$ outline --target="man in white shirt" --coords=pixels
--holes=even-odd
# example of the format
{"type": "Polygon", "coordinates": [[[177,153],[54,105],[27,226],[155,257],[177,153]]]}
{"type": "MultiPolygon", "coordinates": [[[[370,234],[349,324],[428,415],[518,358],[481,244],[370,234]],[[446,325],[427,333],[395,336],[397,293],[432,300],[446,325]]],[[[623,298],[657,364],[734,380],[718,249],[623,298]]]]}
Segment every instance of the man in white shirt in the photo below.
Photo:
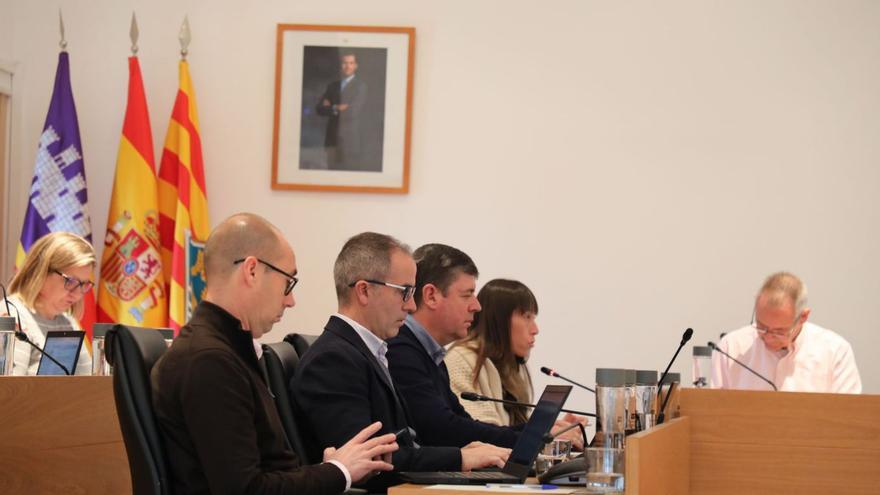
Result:
{"type": "MultiPolygon", "coordinates": [[[[807,290],[805,284],[793,274],[779,271],[767,278],[757,296],[751,325],[730,332],[720,342],[718,347],[772,382],[781,391],[839,393],[861,393],[862,385],[851,346],[845,339],[833,332],[807,321],[811,311],[807,306],[807,290]]],[[[770,390],[768,383],[721,353],[713,354],[712,384],[714,388],[735,389],[770,390]]]]}

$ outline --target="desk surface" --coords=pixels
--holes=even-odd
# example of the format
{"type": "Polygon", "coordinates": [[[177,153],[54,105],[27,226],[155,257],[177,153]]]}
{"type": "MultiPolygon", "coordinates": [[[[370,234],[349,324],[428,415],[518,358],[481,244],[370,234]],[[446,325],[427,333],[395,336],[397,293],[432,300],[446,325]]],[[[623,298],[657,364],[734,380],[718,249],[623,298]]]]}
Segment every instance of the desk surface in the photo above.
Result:
{"type": "Polygon", "coordinates": [[[1,376],[0,381],[0,445],[0,493],[24,493],[31,494],[54,493],[121,494],[131,493],[129,468],[116,412],[112,388],[112,377],[90,376],[59,376],[15,377],[1,376]]]}

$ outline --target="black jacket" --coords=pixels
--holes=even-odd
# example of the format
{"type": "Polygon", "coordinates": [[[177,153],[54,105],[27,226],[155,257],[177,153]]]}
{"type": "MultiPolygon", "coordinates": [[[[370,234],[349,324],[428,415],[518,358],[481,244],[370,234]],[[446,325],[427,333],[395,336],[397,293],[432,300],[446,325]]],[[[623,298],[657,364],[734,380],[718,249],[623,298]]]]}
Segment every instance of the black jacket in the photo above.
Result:
{"type": "MultiPolygon", "coordinates": [[[[405,402],[399,398],[377,359],[351,326],[336,316],[330,318],[322,334],[304,355],[291,382],[291,391],[300,424],[312,456],[317,456],[327,446],[339,447],[365,427],[376,421],[382,421],[381,434],[398,431],[411,425],[405,402]]],[[[392,455],[395,471],[420,471],[461,470],[460,449],[448,447],[415,447],[418,440],[405,435],[398,441],[400,449],[392,455]]],[[[385,485],[390,484],[385,474],[377,478],[386,478],[385,485]]],[[[375,486],[383,485],[382,480],[376,480],[375,486]]]]}
{"type": "Polygon", "coordinates": [[[202,301],[196,309],[190,322],[184,326],[168,352],[154,366],[151,377],[154,408],[169,461],[174,492],[178,495],[210,493],[215,494],[295,494],[326,495],[342,493],[346,487],[343,473],[331,463],[304,467],[289,447],[271,395],[260,369],[250,332],[243,331],[238,320],[218,306],[202,301]]]}
{"type": "Polygon", "coordinates": [[[512,448],[517,441],[519,428],[503,427],[480,422],[472,418],[464,409],[450,388],[448,373],[444,362],[437,366],[410,328],[405,323],[400,329],[398,336],[388,340],[389,349],[387,355],[390,371],[395,384],[409,407],[414,421],[414,426],[423,442],[428,445],[442,445],[460,447],[474,441],[480,441],[504,447],[512,448]]]}

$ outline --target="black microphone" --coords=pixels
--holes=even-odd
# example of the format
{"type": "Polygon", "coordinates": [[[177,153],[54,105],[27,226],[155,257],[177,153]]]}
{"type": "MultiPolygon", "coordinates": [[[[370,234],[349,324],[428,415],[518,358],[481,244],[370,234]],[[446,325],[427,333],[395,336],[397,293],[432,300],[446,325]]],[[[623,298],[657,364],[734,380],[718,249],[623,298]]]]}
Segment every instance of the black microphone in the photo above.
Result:
{"type": "Polygon", "coordinates": [[[552,377],[559,378],[565,381],[595,394],[596,393],[594,389],[581,384],[563,376],[559,374],[554,370],[547,367],[541,367],[540,371],[545,374],[552,377]]]}
{"type": "MultiPolygon", "coordinates": [[[[679,355],[680,351],[691,338],[693,334],[693,328],[687,328],[683,334],[679,345],[675,353],[662,374],[659,381],[657,396],[658,403],[660,398],[664,381],[672,365],[679,355]]],[[[656,424],[658,425],[662,423],[664,418],[662,407],[661,407],[656,424]]],[[[671,385],[666,397],[668,401],[668,396],[672,391],[671,385]]]]}
{"type": "Polygon", "coordinates": [[[687,328],[683,334],[681,341],[674,355],[668,364],[666,368],[662,374],[658,382],[659,383],[658,390],[658,401],[661,392],[665,377],[666,377],[672,365],[678,356],[680,351],[684,346],[691,338],[693,334],[693,328],[687,328]]]}
{"type": "MultiPolygon", "coordinates": [[[[459,395],[462,399],[470,401],[485,401],[496,402],[511,405],[522,406],[532,408],[537,407],[534,404],[524,403],[502,399],[498,399],[470,392],[463,392],[459,395]]],[[[562,412],[570,413],[584,416],[597,417],[596,414],[566,409],[561,409],[562,412]]]]}
{"type": "Polygon", "coordinates": [[[12,315],[10,307],[15,308],[16,312],[15,316],[17,321],[17,328],[14,329],[14,333],[17,339],[28,344],[45,356],[51,361],[62,369],[67,376],[71,376],[71,372],[61,363],[30,340],[26,333],[20,329],[22,328],[18,309],[14,304],[10,303],[5,286],[0,283],[0,289],[2,289],[3,296],[7,311],[7,314],[11,317],[12,315]]]}
{"type": "Polygon", "coordinates": [[[716,351],[730,359],[756,376],[767,383],[772,387],[774,391],[778,391],[778,389],[774,383],[770,380],[757,372],[745,364],[735,358],[729,354],[719,348],[715,343],[710,341],[707,345],[714,351],[716,351]]]}
{"type": "Polygon", "coordinates": [[[552,442],[558,437],[567,432],[577,427],[579,427],[585,447],[589,445],[586,434],[584,426],[579,422],[577,422],[572,424],[553,434],[547,433],[543,438],[543,443],[548,444],[552,442]]]}

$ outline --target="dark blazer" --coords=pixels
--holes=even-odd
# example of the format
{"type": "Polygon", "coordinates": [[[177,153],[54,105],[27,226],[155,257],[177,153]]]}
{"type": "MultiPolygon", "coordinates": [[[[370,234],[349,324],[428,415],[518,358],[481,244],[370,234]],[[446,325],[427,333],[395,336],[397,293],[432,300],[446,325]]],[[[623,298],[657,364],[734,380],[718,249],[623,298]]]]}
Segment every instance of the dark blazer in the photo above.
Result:
{"type": "Polygon", "coordinates": [[[510,448],[515,444],[518,438],[518,431],[510,427],[503,427],[480,422],[472,418],[465,410],[450,388],[449,377],[445,363],[436,364],[408,326],[404,324],[400,329],[398,336],[388,340],[389,349],[387,355],[391,374],[394,381],[410,409],[414,422],[414,427],[425,444],[461,447],[473,441],[480,441],[510,448]]]}
{"type": "MultiPolygon", "coordinates": [[[[340,447],[363,428],[376,421],[382,421],[381,433],[396,432],[411,425],[405,402],[399,398],[377,359],[351,326],[336,316],[330,318],[322,334],[304,355],[291,382],[291,395],[312,456],[318,456],[326,446],[340,447]]],[[[396,471],[420,471],[461,470],[460,449],[448,447],[416,447],[412,438],[405,436],[399,440],[400,449],[393,454],[392,461],[396,471]]]]}
{"type": "Polygon", "coordinates": [[[316,107],[316,112],[320,115],[328,117],[325,139],[325,148],[335,148],[335,163],[329,164],[330,168],[337,168],[356,169],[363,164],[362,117],[367,98],[367,84],[356,75],[347,85],[343,91],[341,87],[341,80],[328,84],[316,107]],[[343,111],[333,111],[333,105],[345,104],[349,107],[343,111]],[[329,102],[330,106],[323,106],[324,99],[329,102]]]}
{"type": "Polygon", "coordinates": [[[243,330],[238,320],[216,305],[203,301],[198,306],[188,324],[184,326],[171,347],[154,366],[151,376],[154,409],[168,456],[174,493],[178,495],[193,494],[272,494],[289,493],[323,495],[338,494],[345,490],[346,479],[340,469],[331,464],[304,466],[289,447],[271,395],[258,363],[251,333],[243,330]]]}

